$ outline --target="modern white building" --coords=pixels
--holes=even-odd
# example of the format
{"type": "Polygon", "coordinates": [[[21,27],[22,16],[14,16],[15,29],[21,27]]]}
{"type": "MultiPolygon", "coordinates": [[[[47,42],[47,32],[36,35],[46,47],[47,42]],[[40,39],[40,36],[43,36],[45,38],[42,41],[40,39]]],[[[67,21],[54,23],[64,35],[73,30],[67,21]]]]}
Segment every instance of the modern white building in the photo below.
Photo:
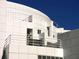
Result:
{"type": "Polygon", "coordinates": [[[62,33],[65,32],[64,29],[62,31],[61,29],[56,27],[53,25],[53,21],[47,16],[43,13],[35,9],[19,4],[7,1],[0,1],[0,59],[63,59],[63,50],[62,48],[58,48],[60,47],[59,40],[57,39],[57,35],[58,33],[62,33]]]}

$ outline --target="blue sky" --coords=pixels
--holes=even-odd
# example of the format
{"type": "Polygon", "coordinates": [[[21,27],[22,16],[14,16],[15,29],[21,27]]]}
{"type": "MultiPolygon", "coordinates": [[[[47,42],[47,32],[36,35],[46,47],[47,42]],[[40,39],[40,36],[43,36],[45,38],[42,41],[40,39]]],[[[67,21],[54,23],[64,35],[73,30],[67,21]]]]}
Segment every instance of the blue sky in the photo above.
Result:
{"type": "Polygon", "coordinates": [[[58,27],[64,27],[65,29],[69,29],[73,30],[74,29],[78,29],[79,27],[79,0],[8,0],[10,1],[22,4],[32,7],[41,11],[47,15],[54,21],[56,21],[54,22],[58,24],[58,27]]]}

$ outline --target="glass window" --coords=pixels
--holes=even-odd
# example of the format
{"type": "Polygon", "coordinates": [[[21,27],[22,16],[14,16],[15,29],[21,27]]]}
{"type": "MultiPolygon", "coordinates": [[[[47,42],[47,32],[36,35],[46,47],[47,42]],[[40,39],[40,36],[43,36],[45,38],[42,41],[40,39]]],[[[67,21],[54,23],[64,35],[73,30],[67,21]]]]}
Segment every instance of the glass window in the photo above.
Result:
{"type": "Polygon", "coordinates": [[[43,59],[46,59],[46,56],[43,56],[43,59]]]}
{"type": "Polygon", "coordinates": [[[47,56],[47,59],[50,59],[50,56],[47,56]]]}
{"type": "Polygon", "coordinates": [[[64,59],[60,57],[48,56],[43,56],[39,55],[38,58],[39,59],[64,59]]]}
{"type": "Polygon", "coordinates": [[[27,45],[32,45],[31,42],[31,41],[33,38],[33,29],[27,28],[27,45]]]}
{"type": "Polygon", "coordinates": [[[33,30],[29,28],[27,28],[27,34],[32,34],[32,32],[33,30]]]}
{"type": "Polygon", "coordinates": [[[38,34],[41,34],[41,30],[38,30],[38,34]]]}
{"type": "Polygon", "coordinates": [[[60,59],[63,59],[61,56],[60,59]]]}
{"type": "Polygon", "coordinates": [[[55,35],[53,35],[53,38],[55,38],[55,35]]]}
{"type": "Polygon", "coordinates": [[[47,27],[48,35],[49,37],[50,35],[50,27],[47,27]]]}
{"type": "Polygon", "coordinates": [[[41,57],[39,54],[38,59],[41,59],[42,56],[41,57]]]}
{"type": "Polygon", "coordinates": [[[51,59],[55,59],[55,57],[51,57],[51,59]]]}
{"type": "Polygon", "coordinates": [[[56,59],[59,59],[59,57],[56,57],[56,59]]]}
{"type": "Polygon", "coordinates": [[[32,22],[32,16],[31,14],[28,18],[28,22],[32,22]]]}

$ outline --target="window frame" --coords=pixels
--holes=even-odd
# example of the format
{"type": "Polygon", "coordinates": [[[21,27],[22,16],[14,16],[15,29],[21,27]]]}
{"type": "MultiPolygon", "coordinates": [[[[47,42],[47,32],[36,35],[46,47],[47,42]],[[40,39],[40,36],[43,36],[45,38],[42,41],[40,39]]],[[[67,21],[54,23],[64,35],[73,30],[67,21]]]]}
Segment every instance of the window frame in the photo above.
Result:
{"type": "Polygon", "coordinates": [[[41,30],[39,28],[37,31],[38,34],[41,34],[41,30]]]}
{"type": "Polygon", "coordinates": [[[31,14],[28,18],[28,22],[33,22],[33,16],[31,14]]]}
{"type": "Polygon", "coordinates": [[[48,36],[50,36],[50,26],[47,27],[48,36]]]}

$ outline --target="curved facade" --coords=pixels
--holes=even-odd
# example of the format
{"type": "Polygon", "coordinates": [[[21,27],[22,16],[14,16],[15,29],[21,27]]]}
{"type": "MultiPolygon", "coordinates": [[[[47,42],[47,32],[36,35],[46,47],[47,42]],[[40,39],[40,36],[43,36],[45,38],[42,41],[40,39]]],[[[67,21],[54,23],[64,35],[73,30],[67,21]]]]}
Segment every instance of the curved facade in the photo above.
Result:
{"type": "MultiPolygon", "coordinates": [[[[10,27],[9,29],[12,29],[19,28],[17,29],[18,33],[26,34],[26,30],[25,28],[25,32],[23,28],[21,29],[19,29],[23,26],[22,25],[26,27],[24,28],[28,27],[26,28],[35,28],[35,30],[34,31],[39,29],[40,31],[41,29],[42,33],[44,32],[46,37],[48,38],[46,39],[51,38],[53,38],[53,33],[52,32],[54,28],[53,25],[53,21],[49,20],[51,19],[45,15],[41,12],[29,7],[14,3],[10,2],[1,2],[0,5],[1,9],[0,10],[0,14],[1,16],[0,17],[4,20],[0,22],[3,22],[4,21],[6,26],[4,27],[10,27]],[[50,31],[50,36],[51,37],[47,37],[47,33],[46,34],[47,30],[47,27],[50,27],[51,33],[50,31]],[[29,16],[31,18],[32,16],[32,22],[29,22],[28,18],[29,20],[29,16]],[[16,26],[14,23],[16,23],[17,22],[16,26]],[[7,25],[11,25],[11,27],[10,26],[7,25]],[[19,26],[20,25],[22,26],[19,26]],[[17,26],[19,27],[16,27],[17,26]],[[16,28],[13,28],[14,27],[16,28]]],[[[37,32],[34,32],[34,34],[33,38],[35,38],[36,40],[37,36],[37,32]]],[[[14,32],[12,33],[17,33],[16,30],[9,30],[10,33],[14,32]]],[[[7,29],[6,32],[8,32],[7,29]]],[[[2,28],[1,30],[3,30],[2,28]]]]}
{"type": "Polygon", "coordinates": [[[53,21],[51,20],[50,19],[50,18],[41,12],[32,8],[22,5],[10,2],[5,1],[1,1],[0,4],[0,20],[1,18],[0,23],[0,31],[1,35],[0,33],[1,42],[0,45],[1,43],[0,47],[2,51],[1,53],[0,51],[1,56],[0,54],[1,57],[3,53],[3,49],[4,51],[6,48],[7,52],[6,53],[7,57],[5,58],[10,59],[24,59],[28,58],[31,59],[32,56],[34,58],[32,59],[36,59],[39,58],[37,57],[41,55],[45,56],[62,57],[63,55],[63,50],[60,48],[56,48],[48,47],[46,46],[51,46],[51,45],[55,47],[57,47],[53,44],[57,43],[57,33],[56,29],[58,29],[53,25],[53,21]]]}

